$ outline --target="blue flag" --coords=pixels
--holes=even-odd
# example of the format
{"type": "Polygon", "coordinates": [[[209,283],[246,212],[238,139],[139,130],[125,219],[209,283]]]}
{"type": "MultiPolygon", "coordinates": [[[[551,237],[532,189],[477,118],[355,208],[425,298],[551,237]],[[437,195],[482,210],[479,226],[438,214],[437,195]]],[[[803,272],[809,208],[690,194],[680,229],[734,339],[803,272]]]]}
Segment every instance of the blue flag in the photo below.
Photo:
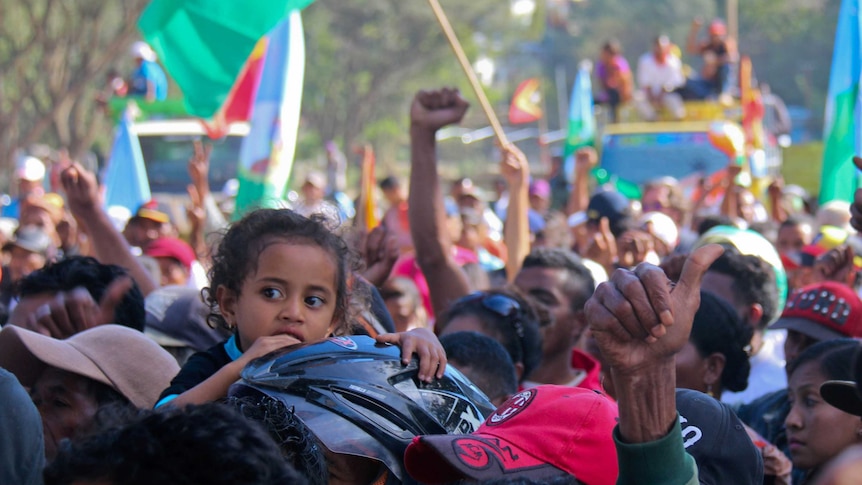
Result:
{"type": "Polygon", "coordinates": [[[117,128],[104,182],[107,190],[105,200],[106,207],[117,206],[126,207],[131,213],[135,213],[141,205],[147,202],[152,198],[138,136],[131,129],[131,115],[125,114],[117,128]]]}

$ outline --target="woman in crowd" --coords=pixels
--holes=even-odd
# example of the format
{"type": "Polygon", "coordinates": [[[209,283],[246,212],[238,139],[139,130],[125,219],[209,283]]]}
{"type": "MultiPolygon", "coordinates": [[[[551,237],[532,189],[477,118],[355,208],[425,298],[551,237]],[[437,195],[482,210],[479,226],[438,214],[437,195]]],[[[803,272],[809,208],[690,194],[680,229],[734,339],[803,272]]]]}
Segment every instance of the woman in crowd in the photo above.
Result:
{"type": "Polygon", "coordinates": [[[790,411],[785,421],[791,456],[794,468],[803,470],[807,473],[803,485],[815,483],[820,470],[843,451],[853,445],[862,442],[862,422],[858,417],[840,410],[826,403],[820,393],[821,384],[830,380],[853,381],[852,362],[858,343],[850,339],[837,339],[817,343],[806,349],[788,366],[790,411]]]}

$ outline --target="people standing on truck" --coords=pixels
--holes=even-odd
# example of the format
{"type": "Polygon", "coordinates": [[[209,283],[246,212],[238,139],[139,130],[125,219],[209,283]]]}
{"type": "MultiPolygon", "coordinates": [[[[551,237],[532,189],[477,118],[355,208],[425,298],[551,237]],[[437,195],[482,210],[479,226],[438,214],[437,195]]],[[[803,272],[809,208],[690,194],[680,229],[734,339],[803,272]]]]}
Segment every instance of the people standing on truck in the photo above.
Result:
{"type": "Polygon", "coordinates": [[[148,102],[165,100],[167,96],[168,86],[167,78],[163,70],[156,61],[157,57],[151,47],[144,42],[139,41],[132,44],[130,51],[135,62],[136,68],[132,73],[129,81],[128,94],[132,96],[144,98],[148,102]]]}
{"type": "Polygon", "coordinates": [[[630,101],[633,95],[634,87],[633,75],[630,67],[622,52],[621,44],[616,39],[610,39],[602,47],[599,61],[596,66],[596,72],[601,90],[596,97],[596,102],[600,104],[607,104],[609,108],[609,120],[615,123],[618,119],[618,110],[620,105],[630,101]]]}
{"type": "Polygon", "coordinates": [[[699,78],[689,80],[686,84],[685,91],[688,96],[698,99],[705,99],[713,96],[718,97],[720,101],[725,102],[730,99],[731,77],[731,65],[738,60],[738,55],[735,40],[728,35],[725,23],[719,19],[712,20],[708,28],[708,36],[706,40],[698,41],[698,33],[703,24],[702,19],[696,18],[692,22],[687,41],[686,49],[688,53],[702,56],[703,64],[699,78]]]}
{"type": "Polygon", "coordinates": [[[671,43],[668,37],[664,35],[660,35],[655,39],[652,51],[641,56],[638,62],[637,73],[637,78],[639,89],[635,96],[635,101],[639,114],[646,120],[653,121],[657,119],[658,110],[667,110],[672,117],[679,120],[685,116],[685,109],[681,96],[674,91],[685,84],[685,80],[680,59],[671,53],[671,43]]]}

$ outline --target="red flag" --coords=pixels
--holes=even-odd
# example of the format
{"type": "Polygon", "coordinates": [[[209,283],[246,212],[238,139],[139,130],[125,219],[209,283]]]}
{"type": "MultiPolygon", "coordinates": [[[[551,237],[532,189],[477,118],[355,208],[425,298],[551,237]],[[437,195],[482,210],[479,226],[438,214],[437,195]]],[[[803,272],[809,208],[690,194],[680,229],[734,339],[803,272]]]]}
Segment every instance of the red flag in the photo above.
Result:
{"type": "Polygon", "coordinates": [[[222,137],[226,135],[230,124],[236,122],[244,122],[250,119],[252,108],[263,69],[265,56],[267,49],[268,37],[263,37],[258,42],[243,67],[225,101],[209,122],[202,121],[208,136],[213,139],[222,137]]]}
{"type": "Polygon", "coordinates": [[[541,105],[542,99],[542,95],[539,91],[539,79],[534,77],[522,82],[515,91],[515,95],[512,98],[512,103],[509,107],[509,122],[515,125],[523,123],[532,123],[541,119],[543,114],[541,105]]]}

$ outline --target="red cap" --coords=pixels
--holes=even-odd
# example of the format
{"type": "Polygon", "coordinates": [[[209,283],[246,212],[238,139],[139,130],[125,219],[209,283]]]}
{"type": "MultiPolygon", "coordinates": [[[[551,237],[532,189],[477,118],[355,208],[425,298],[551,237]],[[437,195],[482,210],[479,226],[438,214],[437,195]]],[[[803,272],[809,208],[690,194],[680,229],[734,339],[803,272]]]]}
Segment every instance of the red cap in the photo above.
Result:
{"type": "Polygon", "coordinates": [[[618,472],[617,455],[612,436],[619,412],[613,402],[595,391],[566,386],[542,385],[516,394],[494,412],[474,433],[467,435],[436,435],[416,436],[406,450],[404,460],[407,471],[415,480],[425,483],[445,483],[461,479],[484,480],[521,477],[539,480],[572,474],[579,482],[594,485],[612,485],[616,483],[618,472]]]}
{"type": "Polygon", "coordinates": [[[819,341],[845,337],[862,338],[862,302],[852,289],[841,283],[828,281],[807,286],[800,289],[791,294],[781,318],[769,328],[794,330],[819,341]]]}
{"type": "Polygon", "coordinates": [[[193,249],[185,242],[179,239],[173,238],[160,238],[149,243],[143,253],[148,256],[153,257],[165,257],[172,258],[178,261],[188,270],[190,270],[192,263],[197,259],[193,249]]]}

